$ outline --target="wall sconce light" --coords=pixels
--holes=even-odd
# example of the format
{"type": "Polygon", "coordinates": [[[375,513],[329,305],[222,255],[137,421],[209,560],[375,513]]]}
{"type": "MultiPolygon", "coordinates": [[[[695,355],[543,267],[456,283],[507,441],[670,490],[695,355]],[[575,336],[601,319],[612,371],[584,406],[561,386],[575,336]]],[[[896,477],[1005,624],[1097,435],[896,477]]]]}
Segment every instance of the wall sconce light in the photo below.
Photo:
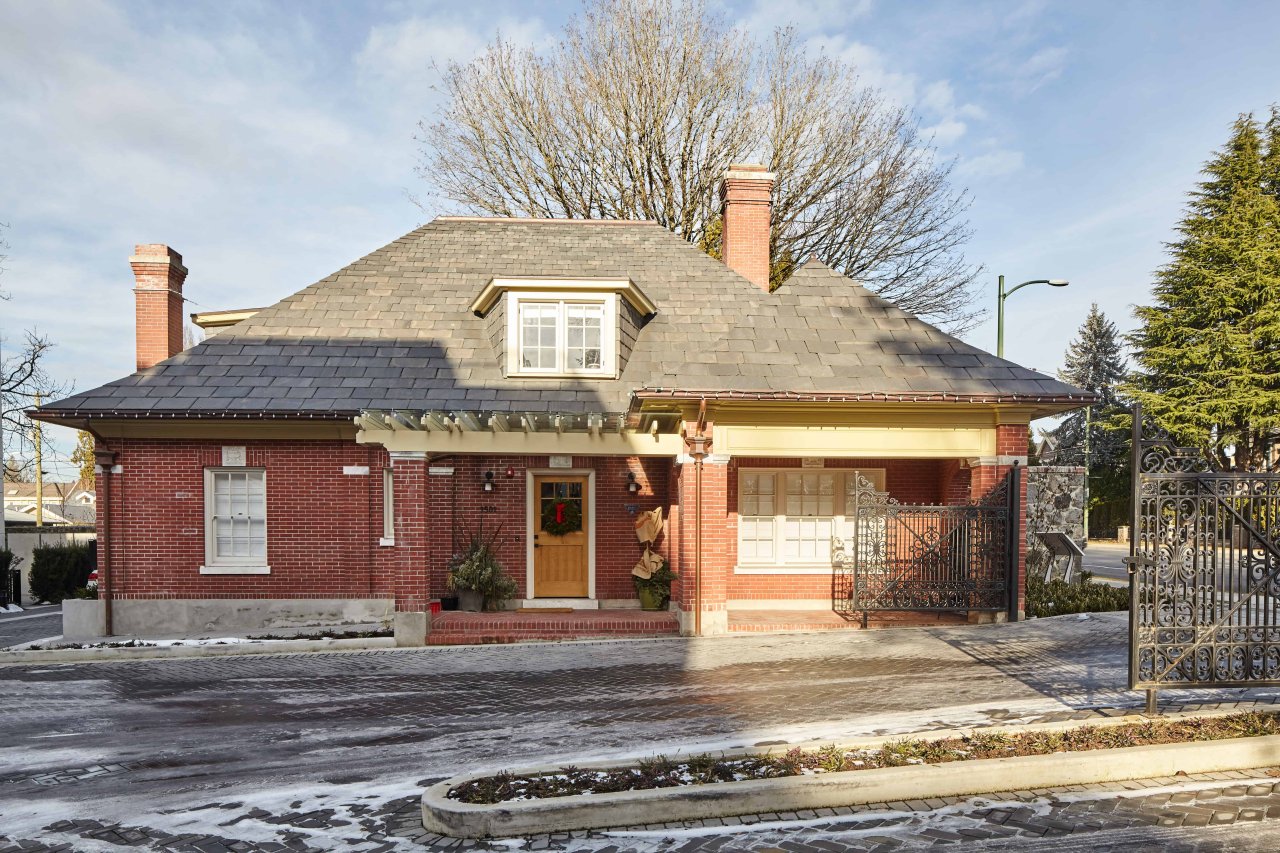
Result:
{"type": "Polygon", "coordinates": [[[515,470],[512,465],[508,465],[505,470],[505,475],[506,479],[513,479],[515,476],[515,470]]]}
{"type": "Polygon", "coordinates": [[[627,491],[631,494],[637,494],[640,490],[640,485],[636,480],[634,472],[629,471],[627,477],[628,481],[627,486],[627,491]]]}
{"type": "Polygon", "coordinates": [[[483,486],[483,491],[488,492],[492,492],[494,489],[494,474],[492,470],[485,472],[483,486]]]}

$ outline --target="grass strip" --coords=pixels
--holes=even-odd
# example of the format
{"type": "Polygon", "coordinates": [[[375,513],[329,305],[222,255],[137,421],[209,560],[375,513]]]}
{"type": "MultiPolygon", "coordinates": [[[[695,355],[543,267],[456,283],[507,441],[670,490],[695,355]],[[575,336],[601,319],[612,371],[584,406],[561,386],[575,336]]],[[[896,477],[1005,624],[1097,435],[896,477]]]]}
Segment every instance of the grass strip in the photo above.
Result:
{"type": "Polygon", "coordinates": [[[572,766],[539,775],[516,775],[507,771],[466,782],[449,790],[448,798],[466,803],[483,804],[694,785],[927,764],[1110,749],[1148,745],[1233,739],[1280,734],[1280,719],[1273,713],[1246,712],[1220,717],[1153,721],[1105,727],[1087,725],[1067,730],[1022,733],[978,732],[966,736],[931,740],[903,738],[870,749],[845,749],[833,745],[813,750],[792,749],[784,754],[731,757],[703,754],[677,759],[659,755],[622,768],[582,769],[572,766]]]}

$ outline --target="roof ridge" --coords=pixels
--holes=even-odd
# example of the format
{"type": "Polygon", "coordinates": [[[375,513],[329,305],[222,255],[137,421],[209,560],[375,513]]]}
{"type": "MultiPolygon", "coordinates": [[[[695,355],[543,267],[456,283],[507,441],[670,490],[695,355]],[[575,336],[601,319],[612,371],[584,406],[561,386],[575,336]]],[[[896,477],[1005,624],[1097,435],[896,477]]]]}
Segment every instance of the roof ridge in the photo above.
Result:
{"type": "Polygon", "coordinates": [[[642,220],[626,219],[588,219],[564,217],[512,217],[490,216],[438,216],[431,222],[513,222],[533,224],[564,224],[587,225],[648,225],[655,226],[659,224],[657,220],[649,219],[642,220]]]}

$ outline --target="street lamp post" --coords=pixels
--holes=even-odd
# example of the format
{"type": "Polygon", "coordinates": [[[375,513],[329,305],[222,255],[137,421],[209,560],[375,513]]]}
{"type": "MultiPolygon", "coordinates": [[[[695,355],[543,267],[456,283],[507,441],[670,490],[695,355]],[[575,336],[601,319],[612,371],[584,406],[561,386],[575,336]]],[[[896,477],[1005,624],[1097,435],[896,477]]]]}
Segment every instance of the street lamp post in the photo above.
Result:
{"type": "Polygon", "coordinates": [[[1001,274],[998,278],[997,342],[997,357],[1003,357],[1004,311],[1005,300],[1014,293],[1026,286],[1036,284],[1045,284],[1055,287],[1065,287],[1070,283],[1066,280],[1060,279],[1043,279],[1029,280],[1021,283],[1005,292],[1005,277],[1001,274]]]}

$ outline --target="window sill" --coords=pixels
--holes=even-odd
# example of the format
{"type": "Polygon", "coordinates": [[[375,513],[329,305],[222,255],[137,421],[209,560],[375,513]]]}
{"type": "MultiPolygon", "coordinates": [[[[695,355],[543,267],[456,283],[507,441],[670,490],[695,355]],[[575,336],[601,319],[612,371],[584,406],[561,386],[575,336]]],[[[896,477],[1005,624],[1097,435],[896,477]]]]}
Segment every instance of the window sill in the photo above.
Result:
{"type": "Polygon", "coordinates": [[[228,565],[203,565],[198,568],[201,575],[269,575],[271,571],[270,566],[228,565]]]}
{"type": "Polygon", "coordinates": [[[734,573],[740,575],[830,575],[834,573],[834,567],[829,564],[815,564],[787,565],[783,566],[773,565],[739,565],[734,567],[734,573]]]}
{"type": "Polygon", "coordinates": [[[381,547],[391,547],[396,545],[394,537],[380,537],[378,544],[381,547]]]}

